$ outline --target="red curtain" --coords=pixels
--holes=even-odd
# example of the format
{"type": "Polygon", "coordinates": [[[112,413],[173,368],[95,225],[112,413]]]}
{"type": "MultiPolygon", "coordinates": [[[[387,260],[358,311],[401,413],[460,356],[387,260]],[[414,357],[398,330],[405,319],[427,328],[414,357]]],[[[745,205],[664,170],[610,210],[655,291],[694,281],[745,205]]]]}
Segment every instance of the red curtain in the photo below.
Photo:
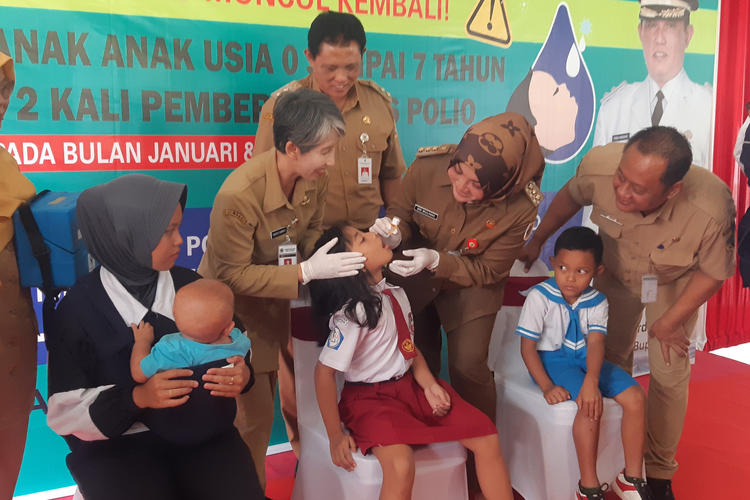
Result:
{"type": "MultiPolygon", "coordinates": [[[[731,189],[738,208],[738,220],[750,205],[750,193],[746,177],[741,172],[733,157],[733,152],[738,130],[745,118],[744,104],[750,100],[750,0],[721,0],[717,78],[716,85],[717,92],[716,103],[715,138],[713,154],[713,170],[731,189]]],[[[750,342],[750,289],[744,289],[738,272],[734,277],[725,282],[724,287],[708,302],[707,319],[707,349],[711,350],[750,342]]]]}

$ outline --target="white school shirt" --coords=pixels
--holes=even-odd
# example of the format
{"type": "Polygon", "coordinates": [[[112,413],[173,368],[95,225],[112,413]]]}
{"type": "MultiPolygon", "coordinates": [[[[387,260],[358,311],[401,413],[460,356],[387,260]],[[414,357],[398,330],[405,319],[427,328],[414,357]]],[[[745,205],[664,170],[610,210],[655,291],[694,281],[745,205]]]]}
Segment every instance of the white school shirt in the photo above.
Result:
{"type": "MultiPolygon", "coordinates": [[[[398,333],[393,309],[388,296],[381,293],[385,289],[390,289],[400,306],[410,328],[412,340],[414,335],[413,318],[409,301],[404,291],[399,287],[388,284],[384,279],[372,288],[381,295],[382,310],[379,322],[375,328],[362,327],[351,319],[346,317],[343,309],[334,314],[329,323],[331,331],[319,358],[321,363],[343,373],[346,381],[372,383],[379,382],[401,377],[411,368],[412,360],[406,360],[398,347],[398,333]]],[[[364,308],[360,302],[355,309],[359,320],[364,323],[365,319],[364,308]]]]}
{"type": "MultiPolygon", "coordinates": [[[[530,339],[538,341],[537,346],[537,351],[553,351],[561,349],[570,319],[569,312],[563,304],[554,303],[542,294],[539,290],[532,288],[523,306],[516,333],[530,339]]],[[[606,299],[599,304],[593,307],[578,310],[582,333],[587,340],[590,331],[596,331],[607,334],[608,304],[606,299]]],[[[585,291],[571,307],[575,310],[581,302],[591,298],[585,291]]]]}

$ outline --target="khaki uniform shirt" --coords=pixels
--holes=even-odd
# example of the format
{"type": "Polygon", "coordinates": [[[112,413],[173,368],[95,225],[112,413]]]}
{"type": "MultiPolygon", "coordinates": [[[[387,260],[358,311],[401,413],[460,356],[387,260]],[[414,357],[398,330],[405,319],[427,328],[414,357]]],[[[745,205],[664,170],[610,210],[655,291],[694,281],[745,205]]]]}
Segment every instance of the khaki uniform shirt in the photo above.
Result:
{"type": "Polygon", "coordinates": [[[506,282],[513,264],[529,234],[537,213],[538,200],[534,203],[526,193],[522,192],[503,200],[472,204],[459,203],[454,198],[447,170],[456,145],[443,145],[418,154],[402,180],[400,193],[388,211],[388,217],[399,216],[402,221],[399,227],[405,243],[412,237],[412,228],[417,229],[440,254],[439,264],[434,273],[433,289],[424,290],[426,294],[440,292],[435,299],[443,328],[450,331],[474,319],[497,312],[501,306],[506,282]]]}
{"type": "Polygon", "coordinates": [[[572,198],[581,205],[594,205],[590,220],[599,226],[604,245],[603,263],[606,269],[635,295],[640,298],[642,275],[657,274],[659,285],[668,284],[698,268],[716,280],[724,280],[734,275],[735,261],[735,227],[736,211],[729,187],[716,176],[703,168],[692,166],[684,178],[684,186],[680,192],[652,214],[644,216],[639,213],[623,213],[617,209],[612,182],[624,150],[624,144],[613,143],[605,146],[593,148],[583,159],[575,176],[569,181],[568,186],[572,198]]]}
{"type": "MultiPolygon", "coordinates": [[[[20,205],[34,196],[36,192],[34,185],[24,176],[20,172],[17,162],[4,148],[0,148],[0,252],[11,241],[14,231],[11,217],[20,205]]],[[[6,55],[0,52],[0,69],[3,73],[4,80],[16,81],[12,59],[6,55]]]]}
{"type": "Polygon", "coordinates": [[[278,346],[287,339],[290,325],[290,300],[298,296],[298,265],[278,266],[278,247],[285,243],[287,234],[303,258],[309,257],[316,242],[322,233],[321,225],[328,182],[326,174],[315,181],[298,180],[289,202],[281,189],[276,160],[276,151],[272,150],[245,162],[229,175],[218,192],[212,210],[206,251],[197,271],[206,278],[216,278],[227,284],[235,294],[235,311],[244,324],[252,344],[254,369],[259,373],[278,370],[278,346]],[[285,228],[288,233],[272,237],[271,233],[285,228]]]}
{"type": "MultiPolygon", "coordinates": [[[[395,124],[390,95],[380,87],[368,80],[357,80],[342,112],[347,128],[346,136],[339,140],[334,166],[329,168],[329,196],[326,201],[327,206],[322,226],[326,228],[340,222],[362,229],[368,229],[377,218],[383,202],[380,183],[381,179],[399,179],[405,171],[405,164],[395,124]],[[365,143],[367,154],[372,160],[372,184],[359,184],[358,159],[363,153],[363,146],[360,137],[365,132],[370,138],[365,143]]],[[[293,82],[275,93],[263,106],[255,142],[254,153],[261,153],[274,148],[273,137],[273,110],[277,97],[283,92],[292,91],[302,87],[320,90],[311,75],[304,79],[293,82]]]]}
{"type": "Polygon", "coordinates": [[[5,149],[0,147],[0,251],[11,241],[14,232],[13,229],[12,217],[17,208],[24,202],[32,198],[36,192],[34,185],[20,172],[18,165],[14,158],[5,149]]]}

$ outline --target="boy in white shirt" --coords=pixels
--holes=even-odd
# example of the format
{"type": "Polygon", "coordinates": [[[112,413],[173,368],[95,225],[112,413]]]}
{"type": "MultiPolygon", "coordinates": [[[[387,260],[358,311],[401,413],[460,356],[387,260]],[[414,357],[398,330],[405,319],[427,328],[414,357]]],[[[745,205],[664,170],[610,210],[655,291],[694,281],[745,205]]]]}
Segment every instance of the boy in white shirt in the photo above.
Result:
{"type": "Polygon", "coordinates": [[[581,475],[576,500],[603,500],[608,486],[599,483],[596,471],[600,419],[603,409],[603,397],[610,397],[623,407],[622,436],[626,467],[611,486],[619,498],[627,500],[651,500],[651,493],[642,473],[645,432],[645,393],[633,378],[620,368],[604,359],[604,346],[608,317],[608,303],[605,296],[589,286],[592,279],[603,272],[602,260],[603,248],[601,237],[587,227],[572,227],[564,231],[555,243],[554,257],[549,258],[556,276],[531,288],[524,305],[516,332],[521,336],[521,354],[532,377],[541,389],[548,404],[552,405],[571,399],[575,400],[579,409],[573,424],[573,434],[581,475]]]}

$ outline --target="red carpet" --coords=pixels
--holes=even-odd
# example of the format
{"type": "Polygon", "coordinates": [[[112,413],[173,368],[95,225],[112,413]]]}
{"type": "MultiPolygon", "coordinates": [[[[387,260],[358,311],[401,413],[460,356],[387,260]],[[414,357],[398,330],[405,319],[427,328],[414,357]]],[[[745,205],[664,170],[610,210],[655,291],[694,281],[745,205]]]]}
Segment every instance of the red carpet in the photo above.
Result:
{"type": "MultiPolygon", "coordinates": [[[[674,479],[673,489],[677,500],[702,500],[716,498],[738,500],[750,498],[745,483],[750,475],[750,366],[708,353],[697,352],[690,387],[690,398],[686,423],[677,458],[680,468],[674,479]]],[[[289,500],[292,492],[295,463],[294,454],[288,452],[268,457],[266,467],[268,480],[267,495],[274,500],[289,500]]],[[[638,378],[643,387],[648,387],[648,376],[638,378]]],[[[613,494],[607,500],[618,498],[613,494]]]]}

